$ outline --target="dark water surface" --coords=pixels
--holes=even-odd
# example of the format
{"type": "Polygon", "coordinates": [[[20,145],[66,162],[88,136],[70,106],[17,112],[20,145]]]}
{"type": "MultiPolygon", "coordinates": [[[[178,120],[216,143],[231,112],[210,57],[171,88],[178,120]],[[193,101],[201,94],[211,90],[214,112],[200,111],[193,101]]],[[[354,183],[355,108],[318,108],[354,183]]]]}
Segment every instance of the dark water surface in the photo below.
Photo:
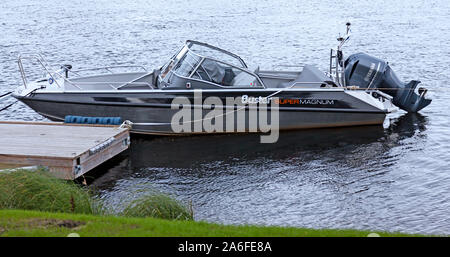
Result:
{"type": "MultiPolygon", "coordinates": [[[[337,32],[343,32],[346,20],[353,23],[353,37],[345,50],[347,54],[363,51],[388,61],[402,80],[420,79],[434,102],[419,114],[398,113],[384,126],[310,130],[282,133],[277,144],[259,145],[259,135],[230,135],[168,138],[133,137],[131,150],[103,166],[109,169],[92,182],[109,205],[119,210],[123,201],[133,199],[149,188],[173,194],[179,199],[192,201],[196,219],[229,224],[255,224],[326,228],[348,228],[441,234],[450,234],[450,133],[448,113],[450,96],[448,92],[450,57],[450,5],[449,1],[351,1],[288,1],[284,2],[274,1],[142,1],[17,1],[5,0],[0,2],[0,94],[14,89],[20,82],[16,59],[19,53],[41,52],[50,63],[71,63],[77,68],[122,64],[143,65],[151,69],[160,65],[187,39],[194,39],[214,44],[241,55],[246,62],[265,69],[283,69],[282,65],[313,64],[326,71],[329,49],[335,46],[337,32]]],[[[0,113],[0,120],[46,120],[20,102],[0,113]]],[[[15,101],[10,98],[2,101],[0,107],[15,101]]]]}

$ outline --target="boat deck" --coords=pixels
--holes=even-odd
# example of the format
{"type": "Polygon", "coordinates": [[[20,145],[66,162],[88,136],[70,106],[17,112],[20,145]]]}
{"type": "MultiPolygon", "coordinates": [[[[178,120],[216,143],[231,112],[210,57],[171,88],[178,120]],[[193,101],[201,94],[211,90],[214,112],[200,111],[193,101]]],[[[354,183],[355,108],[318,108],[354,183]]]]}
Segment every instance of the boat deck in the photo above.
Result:
{"type": "Polygon", "coordinates": [[[0,121],[0,163],[4,166],[43,166],[48,167],[51,173],[60,178],[73,180],[120,153],[128,148],[130,143],[129,134],[129,129],[116,126],[79,124],[68,124],[56,122],[32,122],[10,121],[0,121]]]}

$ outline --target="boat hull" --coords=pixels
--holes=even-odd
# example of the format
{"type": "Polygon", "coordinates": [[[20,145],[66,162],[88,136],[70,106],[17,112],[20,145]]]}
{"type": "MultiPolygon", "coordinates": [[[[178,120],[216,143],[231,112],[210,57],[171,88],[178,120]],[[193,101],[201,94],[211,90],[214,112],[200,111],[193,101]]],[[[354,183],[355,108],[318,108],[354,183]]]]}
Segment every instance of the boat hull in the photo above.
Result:
{"type": "MultiPolygon", "coordinates": [[[[261,127],[260,114],[254,120],[251,115],[252,108],[248,106],[240,109],[243,113],[241,117],[237,112],[238,106],[231,109],[224,109],[219,117],[223,117],[220,125],[213,131],[205,130],[205,118],[212,110],[211,106],[195,105],[194,95],[183,93],[173,94],[161,92],[157,93],[128,93],[116,94],[87,93],[41,93],[28,96],[14,96],[38,113],[52,120],[61,121],[68,115],[73,115],[93,117],[120,117],[133,123],[132,132],[137,133],[157,134],[162,135],[212,133],[259,132],[267,132],[267,127],[261,127]],[[171,102],[175,96],[182,96],[193,100],[189,110],[200,110],[202,118],[198,119],[192,115],[190,128],[182,131],[174,130],[172,123],[174,115],[181,109],[171,109],[171,102]],[[252,126],[250,120],[256,121],[256,125],[252,126]],[[246,126],[237,124],[244,122],[246,126]]],[[[280,99],[319,99],[323,101],[333,100],[333,107],[326,102],[311,104],[299,104],[280,101],[277,109],[278,113],[278,126],[273,126],[276,120],[272,119],[272,110],[268,104],[267,119],[267,123],[272,129],[287,130],[313,128],[336,127],[383,124],[386,115],[386,111],[378,109],[342,91],[330,92],[289,92],[278,95],[280,99]]],[[[256,98],[261,95],[268,96],[268,92],[246,92],[245,94],[256,98]]],[[[204,93],[201,103],[207,97],[213,94],[204,93]]],[[[242,96],[242,92],[230,96],[242,96]]],[[[215,125],[216,120],[212,120],[215,125]]]]}

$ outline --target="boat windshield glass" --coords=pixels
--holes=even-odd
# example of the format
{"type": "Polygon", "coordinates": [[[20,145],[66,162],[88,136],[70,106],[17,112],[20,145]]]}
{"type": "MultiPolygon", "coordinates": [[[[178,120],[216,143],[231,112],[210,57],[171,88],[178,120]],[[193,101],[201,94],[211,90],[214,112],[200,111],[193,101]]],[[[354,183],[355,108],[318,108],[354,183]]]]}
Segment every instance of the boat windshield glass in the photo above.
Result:
{"type": "Polygon", "coordinates": [[[243,62],[241,59],[226,52],[217,49],[202,45],[198,44],[194,44],[189,48],[195,53],[202,56],[207,57],[225,62],[235,66],[240,67],[246,68],[242,62],[243,62]]]}
{"type": "Polygon", "coordinates": [[[181,76],[187,77],[191,76],[190,75],[195,69],[198,64],[201,60],[201,57],[194,55],[191,51],[187,51],[185,55],[181,57],[181,59],[176,63],[174,69],[173,67],[173,72],[181,76]]]}
{"type": "Polygon", "coordinates": [[[220,62],[206,58],[198,67],[192,76],[194,78],[214,83],[222,86],[237,87],[247,88],[252,87],[260,87],[261,85],[258,80],[257,77],[241,69],[232,66],[225,63],[220,62]]]}
{"type": "Polygon", "coordinates": [[[169,62],[164,65],[161,70],[162,71],[160,76],[164,79],[169,72],[170,71],[171,71],[174,65],[175,64],[182,58],[189,49],[187,46],[184,46],[178,53],[171,58],[169,62]]]}
{"type": "Polygon", "coordinates": [[[246,65],[239,57],[225,51],[208,45],[205,46],[200,43],[198,44],[185,45],[176,55],[174,55],[171,59],[162,69],[161,77],[165,83],[170,83],[174,73],[175,74],[184,77],[189,77],[213,83],[221,86],[240,87],[246,88],[251,87],[262,87],[257,77],[246,70],[246,65]],[[219,55],[227,60],[216,60],[219,55]],[[195,47],[196,51],[191,50],[195,47]],[[201,49],[199,54],[198,49],[201,49]],[[215,57],[210,57],[212,55],[215,57]]]}

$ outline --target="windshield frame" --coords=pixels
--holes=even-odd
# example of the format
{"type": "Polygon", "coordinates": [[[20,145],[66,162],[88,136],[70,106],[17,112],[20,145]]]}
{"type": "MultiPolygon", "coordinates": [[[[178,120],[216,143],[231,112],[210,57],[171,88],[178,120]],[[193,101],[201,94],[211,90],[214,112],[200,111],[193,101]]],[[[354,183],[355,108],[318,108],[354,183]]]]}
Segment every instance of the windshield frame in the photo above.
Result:
{"type": "MultiPolygon", "coordinates": [[[[212,45],[210,45],[206,43],[201,42],[192,40],[187,40],[185,44],[189,49],[191,51],[201,57],[205,57],[215,59],[214,57],[210,56],[204,56],[197,53],[196,52],[194,49],[190,49],[195,45],[197,45],[205,47],[225,54],[232,57],[237,60],[239,61],[239,62],[242,66],[242,68],[248,69],[248,67],[247,65],[242,58],[235,54],[228,51],[212,45]]],[[[237,66],[235,65],[230,63],[226,63],[233,66],[237,66]]]]}
{"type": "MultiPolygon", "coordinates": [[[[207,57],[203,57],[192,72],[191,73],[188,78],[206,82],[211,83],[220,87],[225,88],[266,88],[259,76],[252,72],[248,70],[219,60],[213,58],[207,57]],[[194,78],[192,77],[199,68],[203,63],[205,60],[209,60],[233,67],[234,68],[241,70],[243,72],[255,77],[260,85],[258,86],[251,87],[237,86],[226,86],[215,83],[207,80],[194,78]]],[[[181,75],[179,74],[173,73],[175,74],[179,76],[181,75]]]]}
{"type": "MultiPolygon", "coordinates": [[[[259,76],[249,70],[245,62],[237,55],[223,49],[204,43],[197,41],[191,40],[187,40],[183,46],[161,69],[161,71],[166,70],[171,65],[170,69],[163,74],[158,75],[158,79],[161,81],[165,79],[170,73],[179,77],[200,81],[215,85],[216,86],[222,88],[229,88],[231,87],[221,85],[205,80],[194,78],[192,77],[206,59],[227,65],[233,67],[242,71],[250,75],[255,77],[260,85],[253,88],[266,88],[259,76]],[[242,67],[237,66],[233,64],[223,61],[217,59],[212,57],[206,56],[201,55],[195,52],[196,51],[190,48],[194,45],[199,45],[218,51],[234,58],[239,61],[242,67]],[[178,73],[173,70],[183,58],[186,54],[192,54],[197,56],[202,59],[197,63],[188,77],[178,73]]],[[[243,87],[233,87],[236,88],[245,88],[243,87]]]]}

